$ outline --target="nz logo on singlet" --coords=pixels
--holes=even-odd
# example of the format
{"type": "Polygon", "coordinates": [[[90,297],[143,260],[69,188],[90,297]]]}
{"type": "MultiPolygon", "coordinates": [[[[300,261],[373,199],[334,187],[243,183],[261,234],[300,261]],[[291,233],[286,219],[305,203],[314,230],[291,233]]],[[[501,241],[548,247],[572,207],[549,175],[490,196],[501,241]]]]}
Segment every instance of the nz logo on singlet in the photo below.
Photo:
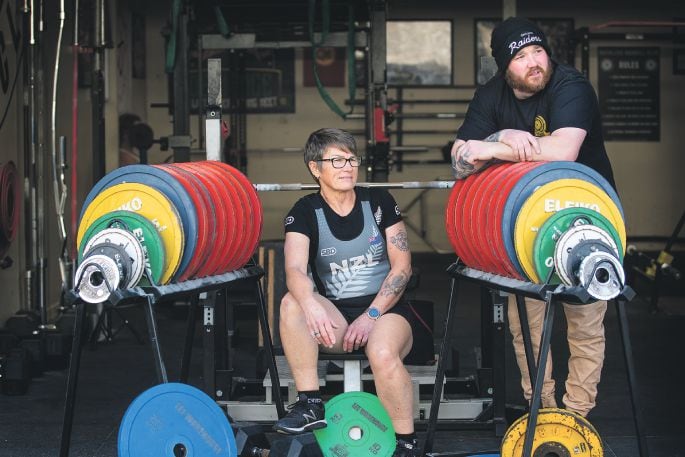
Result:
{"type": "Polygon", "coordinates": [[[355,297],[366,295],[365,289],[370,285],[374,271],[374,267],[378,266],[382,258],[384,251],[384,246],[381,241],[380,243],[372,244],[364,255],[342,260],[341,265],[334,262],[329,263],[331,271],[331,281],[326,281],[326,287],[334,299],[339,299],[355,297]]]}

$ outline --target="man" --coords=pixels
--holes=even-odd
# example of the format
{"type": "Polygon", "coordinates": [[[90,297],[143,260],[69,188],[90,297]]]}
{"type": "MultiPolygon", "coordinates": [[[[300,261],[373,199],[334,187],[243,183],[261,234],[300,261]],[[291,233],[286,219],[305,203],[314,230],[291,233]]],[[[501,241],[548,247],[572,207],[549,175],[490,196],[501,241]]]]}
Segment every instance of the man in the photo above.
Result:
{"type": "Polygon", "coordinates": [[[413,394],[411,378],[403,363],[411,348],[418,328],[411,307],[404,299],[404,291],[411,274],[411,260],[406,231],[400,212],[392,196],[385,189],[363,188],[356,186],[361,159],[357,155],[355,139],[349,133],[338,129],[321,129],[311,134],[305,146],[304,162],[321,189],[300,199],[285,218],[285,272],[288,291],[280,304],[280,337],[298,392],[298,400],[287,415],[273,426],[277,432],[293,434],[326,427],[324,407],[319,390],[317,364],[319,351],[342,353],[364,348],[374,375],[376,393],[390,416],[396,435],[395,457],[419,456],[413,421],[413,394]]]}
{"type": "MultiPolygon", "coordinates": [[[[578,161],[596,170],[615,187],[612,169],[603,142],[601,121],[596,95],[591,85],[583,75],[572,67],[558,63],[552,59],[545,35],[533,22],[523,18],[509,18],[495,28],[491,40],[491,48],[498,67],[498,73],[483,86],[477,89],[451,151],[453,168],[457,179],[462,179],[496,161],[578,161]]],[[[604,358],[605,342],[603,320],[607,304],[601,301],[583,306],[563,304],[568,326],[569,370],[563,402],[566,408],[584,416],[594,407],[604,358]]],[[[532,391],[523,346],[521,329],[515,301],[512,296],[509,305],[509,323],[518,364],[522,374],[522,385],[526,399],[530,401],[532,391]]],[[[544,315],[544,302],[526,298],[526,304],[534,351],[537,356],[544,315]]],[[[554,380],[551,376],[551,355],[547,363],[542,395],[542,407],[556,407],[554,380]]]]}

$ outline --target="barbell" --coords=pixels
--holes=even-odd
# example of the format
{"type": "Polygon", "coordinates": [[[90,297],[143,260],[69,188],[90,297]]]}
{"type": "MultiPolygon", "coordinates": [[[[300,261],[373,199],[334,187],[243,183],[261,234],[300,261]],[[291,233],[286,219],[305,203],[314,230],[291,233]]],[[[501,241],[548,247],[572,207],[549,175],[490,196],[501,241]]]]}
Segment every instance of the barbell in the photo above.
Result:
{"type": "MultiPolygon", "coordinates": [[[[460,181],[445,180],[392,182],[359,182],[359,187],[393,189],[451,189],[445,212],[447,234],[456,254],[467,266],[483,271],[536,283],[546,281],[552,266],[558,274],[553,279],[571,285],[588,283],[591,272],[613,272],[619,266],[625,251],[625,227],[622,208],[615,191],[603,177],[589,167],[573,162],[500,163],[460,181]],[[607,234],[608,255],[616,258],[616,263],[606,259],[606,255],[593,255],[597,262],[581,264],[582,259],[599,248],[579,251],[583,257],[574,256],[572,262],[554,261],[554,248],[561,233],[577,223],[578,218],[607,234]],[[600,260],[603,266],[597,271],[600,260]]],[[[157,229],[159,237],[148,234],[142,248],[148,255],[137,260],[149,267],[162,267],[161,283],[178,282],[222,273],[240,268],[248,261],[259,242],[262,225],[262,208],[257,192],[314,191],[320,187],[316,184],[290,183],[252,183],[237,169],[215,160],[167,165],[132,165],[115,170],[100,180],[87,196],[81,218],[77,242],[82,247],[101,230],[110,227],[110,215],[121,217],[120,210],[137,213],[157,229]]],[[[137,238],[141,238],[141,225],[130,220],[137,238]]],[[[623,281],[623,273],[616,271],[619,287],[623,281]]],[[[575,241],[567,246],[569,250],[575,246],[575,241]]]]}
{"type": "MultiPolygon", "coordinates": [[[[455,181],[442,180],[444,181],[417,181],[395,182],[358,182],[356,186],[371,188],[398,189],[451,189],[454,185],[455,181]]],[[[321,187],[316,184],[290,183],[285,184],[275,183],[262,183],[260,184],[253,184],[254,189],[259,192],[317,190],[321,187]]]]}

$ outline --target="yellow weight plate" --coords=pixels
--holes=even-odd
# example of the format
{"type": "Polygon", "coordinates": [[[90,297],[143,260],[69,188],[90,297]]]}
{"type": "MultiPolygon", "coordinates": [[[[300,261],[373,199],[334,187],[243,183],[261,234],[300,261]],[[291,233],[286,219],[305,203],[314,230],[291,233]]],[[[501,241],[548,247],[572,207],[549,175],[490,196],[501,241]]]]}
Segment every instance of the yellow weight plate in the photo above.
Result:
{"type": "Polygon", "coordinates": [[[154,188],[140,183],[123,183],[109,187],[96,196],[84,211],[79,226],[77,237],[77,245],[79,245],[88,227],[100,217],[113,211],[123,210],[135,212],[151,221],[158,231],[165,249],[166,256],[164,262],[164,266],[160,282],[164,284],[168,283],[180,265],[184,244],[184,234],[179,215],[175,207],[166,196],[154,188]]]}
{"type": "Polygon", "coordinates": [[[534,247],[535,239],[541,227],[550,216],[561,209],[573,207],[582,207],[597,211],[609,220],[619,234],[621,244],[625,247],[626,237],[625,224],[619,208],[611,197],[601,188],[589,182],[579,179],[560,179],[538,187],[523,204],[516,219],[514,230],[514,241],[517,257],[524,271],[532,282],[540,283],[534,264],[534,247]]]}
{"type": "MultiPolygon", "coordinates": [[[[531,455],[549,455],[583,457],[603,457],[603,448],[601,439],[592,425],[583,417],[570,411],[554,408],[540,409],[534,436],[531,455]]],[[[526,414],[513,423],[506,432],[501,445],[501,457],[518,457],[522,455],[528,419],[528,415],[526,414]]]]}

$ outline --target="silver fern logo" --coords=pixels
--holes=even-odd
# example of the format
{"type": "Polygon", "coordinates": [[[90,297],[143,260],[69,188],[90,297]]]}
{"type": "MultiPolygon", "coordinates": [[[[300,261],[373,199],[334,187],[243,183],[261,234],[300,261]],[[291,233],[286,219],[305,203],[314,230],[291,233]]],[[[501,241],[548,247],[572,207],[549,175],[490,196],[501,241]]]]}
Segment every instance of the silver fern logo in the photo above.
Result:
{"type": "Polygon", "coordinates": [[[374,214],[374,218],[376,222],[377,225],[380,225],[382,220],[382,210],[380,206],[379,206],[374,214]]]}
{"type": "Polygon", "coordinates": [[[329,264],[331,271],[331,281],[326,281],[326,287],[328,291],[328,295],[336,299],[351,298],[371,294],[367,290],[371,284],[375,266],[379,265],[384,252],[384,247],[382,243],[370,246],[365,255],[352,257],[344,260],[339,264],[332,262],[329,264]]]}

